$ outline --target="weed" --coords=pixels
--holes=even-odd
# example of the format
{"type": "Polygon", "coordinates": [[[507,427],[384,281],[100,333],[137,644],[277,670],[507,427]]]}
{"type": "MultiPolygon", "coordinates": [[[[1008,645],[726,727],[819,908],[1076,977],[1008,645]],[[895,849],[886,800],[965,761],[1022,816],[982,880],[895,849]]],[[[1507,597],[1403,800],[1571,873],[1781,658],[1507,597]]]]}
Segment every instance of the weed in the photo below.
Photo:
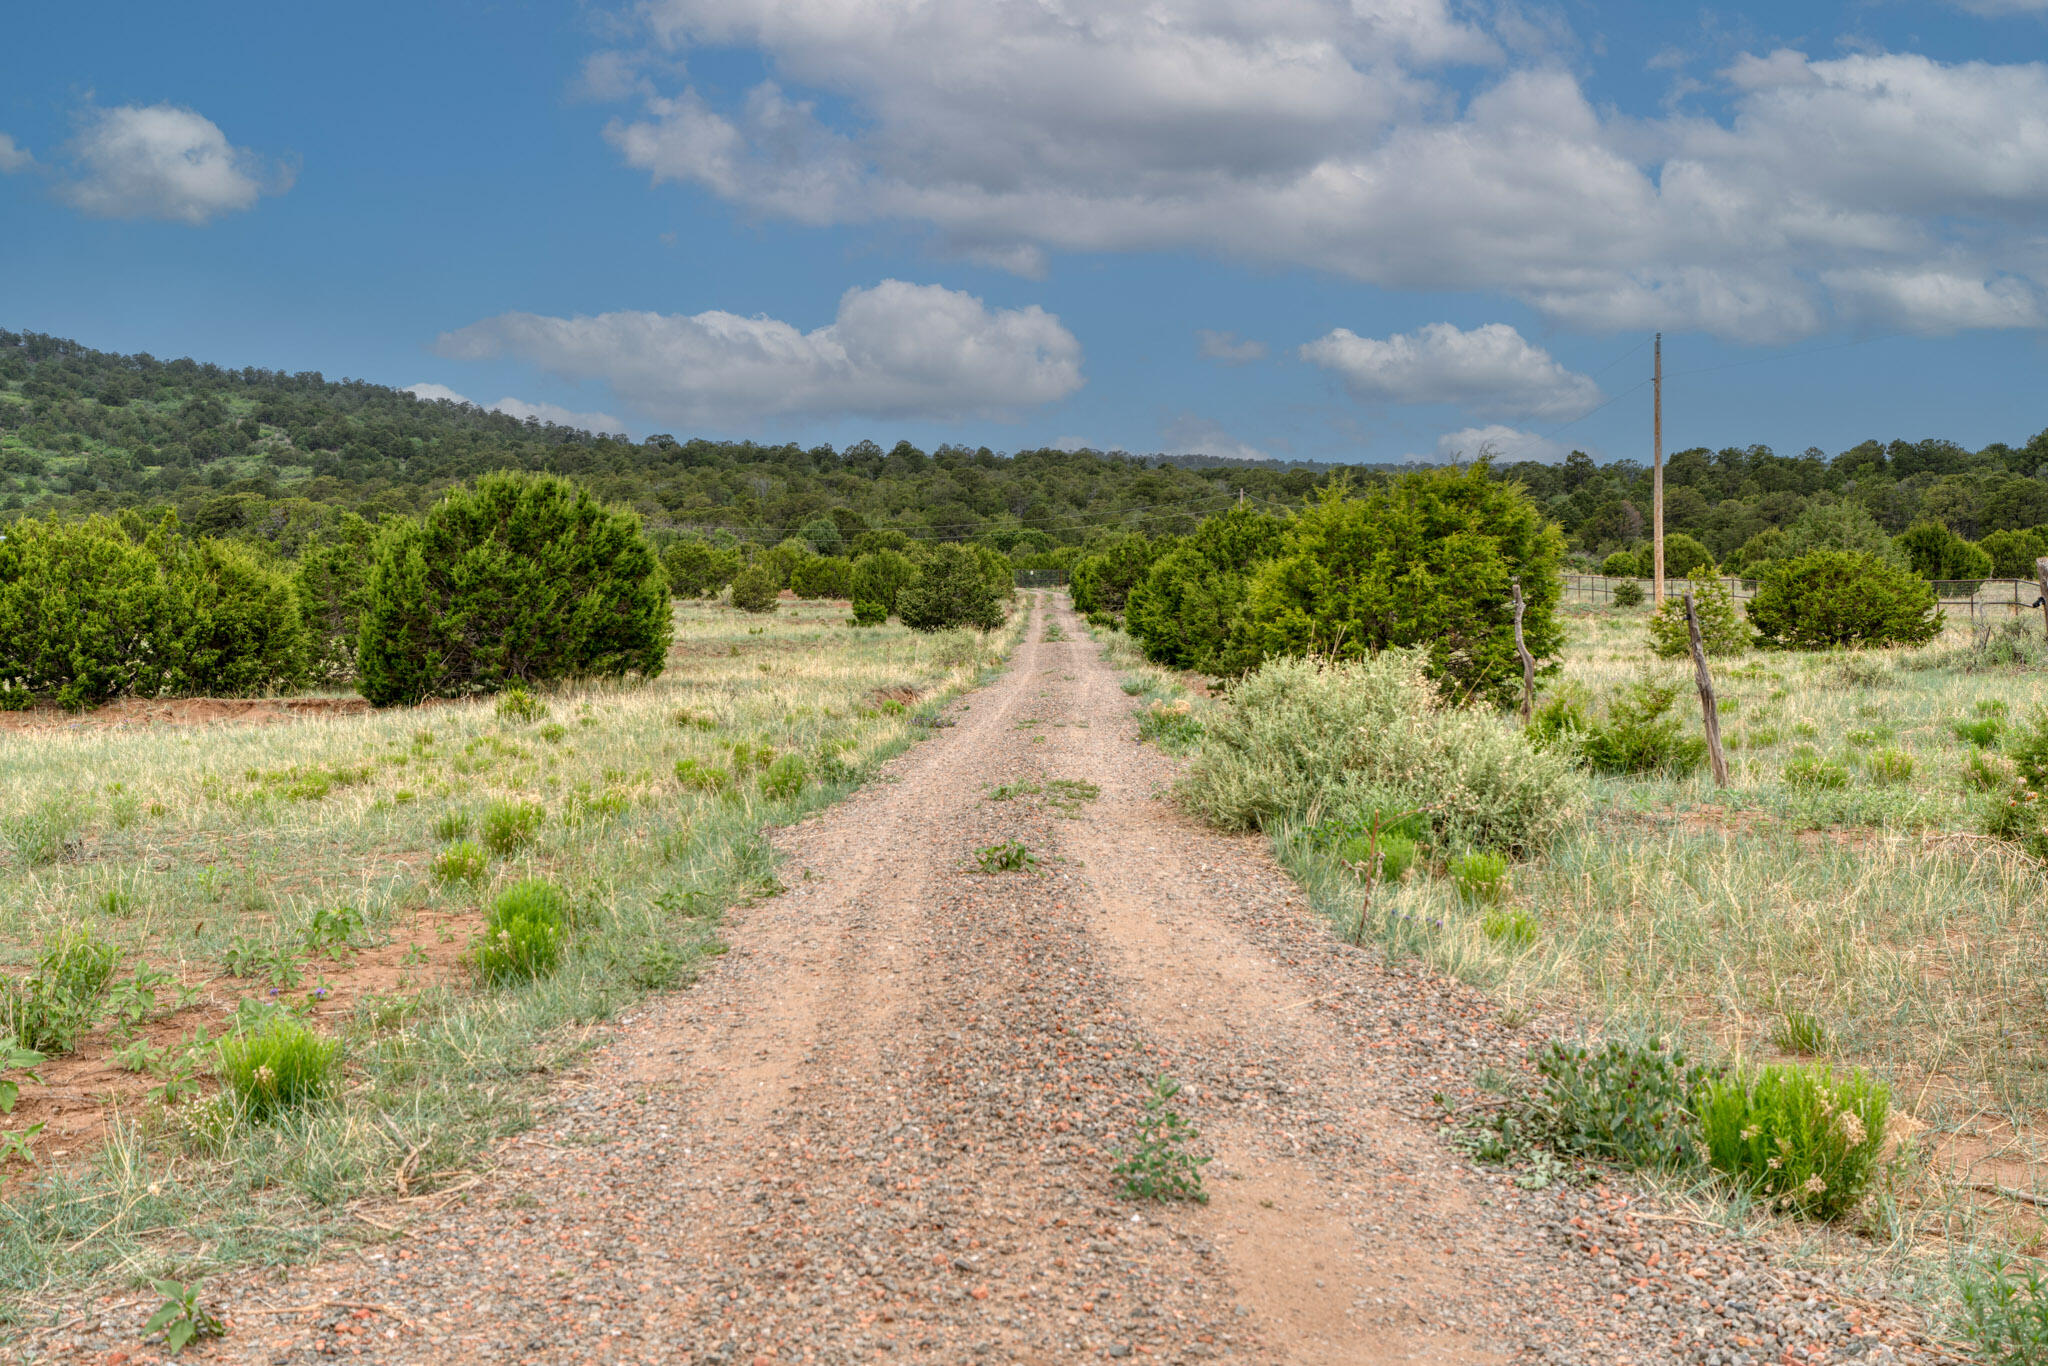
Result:
{"type": "Polygon", "coordinates": [[[730,749],[735,773],[744,773],[751,769],[765,770],[773,764],[777,755],[776,750],[764,744],[751,744],[745,741],[734,742],[730,749]]]}
{"type": "Polygon", "coordinates": [[[567,734],[566,728],[559,723],[550,722],[540,728],[537,733],[542,740],[549,744],[559,744],[567,734]]]}
{"type": "Polygon", "coordinates": [[[1039,784],[1025,780],[1020,780],[1015,782],[999,785],[990,791],[989,800],[1001,802],[1009,801],[1019,797],[1039,794],[1043,790],[1039,784]]]}
{"type": "Polygon", "coordinates": [[[974,854],[979,870],[984,873],[993,874],[998,872],[1027,870],[1039,862],[1035,854],[1017,840],[1009,840],[1001,843],[977,849],[974,854]]]}
{"type": "Polygon", "coordinates": [[[1772,1043],[1784,1052],[1811,1055],[1824,1054],[1832,1048],[1834,1041],[1832,1032],[1820,1017],[1810,1012],[1795,1009],[1784,1012],[1772,1035],[1772,1043]]]}
{"type": "Polygon", "coordinates": [[[1058,642],[1064,639],[1060,626],[1056,621],[1048,620],[1045,625],[1043,633],[1042,640],[1049,643],[1058,642]]]}
{"type": "Polygon", "coordinates": [[[1121,684],[1121,689],[1126,695],[1133,696],[1142,695],[1149,691],[1152,685],[1148,679],[1138,676],[1132,676],[1124,679],[1121,684]]]}
{"type": "Polygon", "coordinates": [[[27,1081],[40,1084],[41,1078],[32,1068],[46,1060],[44,1054],[11,1044],[0,1044],[0,1113],[11,1113],[18,1102],[20,1082],[4,1074],[19,1071],[27,1081]]]}
{"type": "Polygon", "coordinates": [[[92,904],[95,911],[111,918],[125,919],[134,909],[133,897],[130,893],[120,887],[111,887],[104,890],[95,897],[92,904]]]}
{"type": "Polygon", "coordinates": [[[35,972],[23,981],[0,981],[0,1024],[18,1047],[44,1053],[69,1053],[80,1036],[96,1024],[120,956],[117,948],[85,928],[64,932],[40,958],[35,972]]]}
{"type": "Polygon", "coordinates": [[[470,834],[472,826],[471,818],[468,812],[458,810],[444,813],[437,820],[434,827],[436,838],[444,842],[448,842],[464,838],[470,834]]]}
{"type": "Polygon", "coordinates": [[[1140,716],[1140,739],[1152,740],[1170,751],[1178,751],[1199,743],[1203,734],[1203,722],[1193,714],[1190,702],[1184,698],[1172,701],[1154,701],[1140,716]]]}
{"type": "Polygon", "coordinates": [[[488,859],[482,847],[464,838],[451,844],[433,861],[433,870],[437,879],[443,883],[464,882],[474,883],[482,878],[487,868],[488,859]]]}
{"type": "Polygon", "coordinates": [[[40,1121],[22,1130],[0,1130],[0,1167],[13,1160],[19,1160],[26,1165],[34,1165],[33,1142],[46,1126],[47,1121],[40,1121]]]}
{"type": "Polygon", "coordinates": [[[687,788],[699,791],[717,792],[726,790],[731,784],[731,775],[725,768],[705,765],[696,759],[685,759],[676,762],[675,770],[677,779],[687,788]]]}
{"type": "Polygon", "coordinates": [[[495,713],[499,720],[514,723],[523,723],[547,719],[551,713],[547,704],[522,687],[516,686],[500,695],[495,707],[495,713]]]}
{"type": "Polygon", "coordinates": [[[187,1283],[152,1279],[151,1283],[163,1300],[143,1328],[144,1337],[160,1331],[165,1335],[165,1347],[174,1357],[194,1340],[226,1335],[226,1326],[197,1302],[202,1283],[195,1281],[187,1283]]]}
{"type": "Polygon", "coordinates": [[[643,946],[628,972],[628,980],[639,989],[651,991],[672,988],[685,980],[689,974],[689,958],[667,944],[655,943],[643,946]]]}
{"type": "Polygon", "coordinates": [[[1964,788],[1977,791],[1991,791],[2002,790],[2015,784],[2018,776],[2017,769],[2007,756],[1975,749],[1966,760],[1963,771],[1964,788]]]}
{"type": "Polygon", "coordinates": [[[222,966],[232,975],[239,977],[267,979],[271,985],[280,988],[296,987],[302,979],[295,955],[281,945],[261,943],[237,934],[221,955],[222,966]]]}
{"type": "Polygon", "coordinates": [[[1981,748],[1995,745],[2004,734],[2008,725],[1999,715],[1986,715],[1973,720],[1959,720],[1951,723],[1950,729],[1957,739],[1981,748]]]}
{"type": "Polygon", "coordinates": [[[1783,1209],[1819,1219],[1835,1219],[1859,1202],[1880,1153],[1889,1104],[1889,1088],[1854,1070],[1844,1078],[1819,1065],[1770,1065],[1709,1080],[1699,1090],[1696,1106],[1713,1166],[1783,1209]]]}
{"type": "Polygon", "coordinates": [[[1181,1090],[1179,1083],[1162,1073],[1155,1081],[1136,1129],[1136,1143],[1129,1149],[1116,1149],[1113,1154],[1118,1160],[1112,1171],[1122,1182],[1126,1198],[1160,1201],[1176,1200],[1208,1203],[1200,1169],[1212,1159],[1193,1155],[1188,1146],[1201,1136],[1171,1105],[1181,1090]]]}
{"type": "Polygon", "coordinates": [[[2035,1366],[2048,1358],[2048,1283],[2037,1264],[2027,1263],[2017,1272],[2013,1263],[1999,1256],[1980,1269],[1966,1272],[1957,1277],[1956,1288],[1960,1309],[1954,1326],[1959,1336],[1973,1348],[1972,1358],[1988,1366],[2035,1366]]]}
{"type": "Polygon", "coordinates": [[[1682,1051],[1657,1043],[1611,1040],[1597,1050],[1555,1041],[1536,1051],[1534,1061],[1543,1082],[1543,1114],[1553,1142],[1563,1149],[1638,1167],[1680,1167],[1692,1165],[1697,1156],[1688,1107],[1691,1096],[1713,1076],[1709,1068],[1689,1063],[1682,1051]]]}
{"type": "Polygon", "coordinates": [[[536,978],[548,974],[557,966],[569,917],[568,899],[559,888],[541,879],[526,879],[502,891],[491,904],[485,927],[472,945],[469,958],[483,980],[495,983],[536,978]]]}
{"type": "Polygon", "coordinates": [[[338,905],[316,910],[305,931],[304,943],[309,952],[326,952],[331,958],[342,959],[365,929],[366,922],[363,912],[354,906],[338,905]]]}
{"type": "Polygon", "coordinates": [[[1084,805],[1097,799],[1100,795],[1100,788],[1096,784],[1083,780],[1058,778],[1048,780],[1045,787],[1045,793],[1048,804],[1071,816],[1084,805]]]}
{"type": "Polygon", "coordinates": [[[537,835],[543,816],[542,809],[536,804],[511,801],[496,801],[485,810],[481,825],[483,842],[490,851],[501,856],[510,854],[532,842],[537,835]]]}
{"type": "Polygon", "coordinates": [[[233,1095],[242,1115],[259,1122],[326,1096],[338,1079],[341,1050],[339,1041],[326,1040],[288,1012],[280,1010],[270,1014],[258,1025],[231,1033],[216,1044],[216,1067],[227,1091],[233,1095]]]}
{"type": "Polygon", "coordinates": [[[1872,782],[1881,785],[1899,785],[1911,780],[1915,767],[1915,760],[1909,752],[1895,748],[1879,749],[1871,755],[1867,764],[1867,772],[1872,782]]]}
{"type": "Polygon", "coordinates": [[[1474,851],[1452,859],[1447,870],[1462,900],[1480,904],[1497,904],[1506,896],[1508,889],[1509,862],[1505,856],[1493,852],[1474,851]]]}
{"type": "Polygon", "coordinates": [[[81,847],[80,835],[86,823],[86,815],[79,803],[69,796],[54,796],[36,802],[25,811],[0,819],[0,842],[18,863],[31,866],[55,863],[76,853],[81,847]]]}

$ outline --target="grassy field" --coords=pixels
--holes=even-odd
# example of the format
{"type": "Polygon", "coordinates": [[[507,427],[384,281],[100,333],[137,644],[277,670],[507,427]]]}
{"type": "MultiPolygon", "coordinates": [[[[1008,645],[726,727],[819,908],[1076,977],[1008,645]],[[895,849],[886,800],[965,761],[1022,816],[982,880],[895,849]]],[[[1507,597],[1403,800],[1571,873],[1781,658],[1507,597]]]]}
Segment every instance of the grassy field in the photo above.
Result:
{"type": "Polygon", "coordinates": [[[765,619],[711,606],[679,606],[668,671],[653,684],[575,689],[520,704],[489,700],[277,724],[34,729],[0,736],[0,956],[20,998],[35,977],[79,987],[64,1040],[1,1121],[0,1314],[30,1322],[55,1292],[98,1276],[193,1275],[227,1263],[292,1259],[334,1236],[381,1236],[355,1213],[385,1198],[459,1197],[490,1140],[528,1124],[542,1073],[574,1058],[596,1022],[648,990],[684,983],[720,945],[717,926],[726,907],[776,886],[767,830],[837,798],[925,732],[940,705],[1000,662],[1028,614],[994,637],[849,628],[843,607],[790,603],[765,619]],[[211,1074],[221,1034],[277,1016],[304,1021],[343,1046],[343,1081],[329,1100],[261,1122],[223,1110],[211,1074]],[[526,878],[544,878],[565,893],[570,927],[559,968],[532,981],[492,986],[481,981],[471,950],[492,899],[526,878]]]}

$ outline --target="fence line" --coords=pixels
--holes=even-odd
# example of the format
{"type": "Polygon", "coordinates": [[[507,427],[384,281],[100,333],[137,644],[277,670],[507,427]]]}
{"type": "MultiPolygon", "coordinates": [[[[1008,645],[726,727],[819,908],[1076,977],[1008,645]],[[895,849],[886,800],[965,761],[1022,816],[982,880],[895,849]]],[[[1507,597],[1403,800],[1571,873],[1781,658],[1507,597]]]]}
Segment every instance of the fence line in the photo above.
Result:
{"type": "MultiPolygon", "coordinates": [[[[2030,579],[1930,580],[1943,609],[1972,621],[2025,614],[2038,608],[2042,592],[2037,582],[2030,579]]],[[[1638,584],[1647,600],[1653,587],[1650,579],[1567,573],[1563,576],[1566,601],[1611,603],[1615,586],[1628,581],[1638,584]]],[[[1724,575],[1720,580],[1737,600],[1747,600],[1755,595],[1758,580],[1724,575]]],[[[1684,585],[1685,579],[1667,578],[1667,595],[1684,585]]]]}

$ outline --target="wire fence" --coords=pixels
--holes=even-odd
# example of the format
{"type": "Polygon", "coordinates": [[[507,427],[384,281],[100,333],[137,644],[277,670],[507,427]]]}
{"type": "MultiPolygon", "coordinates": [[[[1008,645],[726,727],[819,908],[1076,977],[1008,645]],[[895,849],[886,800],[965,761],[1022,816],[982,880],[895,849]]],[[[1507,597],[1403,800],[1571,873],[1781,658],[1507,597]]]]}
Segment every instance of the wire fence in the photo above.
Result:
{"type": "MultiPolygon", "coordinates": [[[[2038,582],[2029,579],[1931,580],[1942,608],[1952,616],[1974,621],[2019,615],[2040,609],[2042,596],[2038,582]]],[[[1565,600],[1603,604],[1612,602],[1616,585],[1635,582],[1647,601],[1652,591],[1652,580],[1587,574],[1565,574],[1565,600]]],[[[1758,579],[1729,576],[1720,578],[1736,600],[1747,600],[1755,595],[1758,579]]],[[[1667,593],[1681,591],[1686,580],[1667,576],[1667,593]]]]}

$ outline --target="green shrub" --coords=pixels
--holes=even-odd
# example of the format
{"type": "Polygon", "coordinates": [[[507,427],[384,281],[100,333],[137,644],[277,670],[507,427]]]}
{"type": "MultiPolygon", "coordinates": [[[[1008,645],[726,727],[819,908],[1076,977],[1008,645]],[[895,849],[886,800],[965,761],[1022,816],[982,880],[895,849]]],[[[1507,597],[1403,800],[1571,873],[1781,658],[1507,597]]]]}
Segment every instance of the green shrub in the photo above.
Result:
{"type": "Polygon", "coordinates": [[[879,626],[885,624],[889,614],[887,606],[881,602],[857,598],[852,605],[852,624],[863,627],[879,626]]]}
{"type": "Polygon", "coordinates": [[[1710,1069],[1689,1062],[1681,1050],[1656,1043],[1610,1040],[1597,1050],[1554,1041],[1535,1051],[1533,1062],[1543,1080],[1542,1095],[1552,1139],[1562,1149],[1637,1167],[1687,1167],[1697,1163],[1698,1152],[1689,1105],[1693,1095],[1713,1078],[1710,1069]]]}
{"type": "Polygon", "coordinates": [[[495,706],[495,714],[500,720],[516,723],[520,723],[546,719],[550,714],[549,706],[523,687],[516,685],[500,696],[495,706]]]}
{"type": "Polygon", "coordinates": [[[802,793],[808,781],[808,769],[804,760],[800,755],[788,754],[775,759],[761,775],[758,781],[759,790],[770,799],[781,800],[792,799],[802,793]]]}
{"type": "Polygon", "coordinates": [[[1509,860],[1500,854],[1476,850],[1450,860],[1448,873],[1460,897],[1473,903],[1496,904],[1505,898],[1508,890],[1509,860]]]}
{"type": "Polygon", "coordinates": [[[1612,599],[1615,606],[1624,609],[1633,609],[1641,606],[1645,599],[1645,593],[1640,583],[1633,579],[1628,579],[1613,586],[1612,599]]]}
{"type": "Polygon", "coordinates": [[[299,597],[289,576],[261,560],[254,550],[236,543],[202,539],[196,542],[167,543],[168,621],[160,647],[168,653],[164,687],[173,692],[222,696],[245,696],[290,691],[304,686],[309,676],[310,643],[300,616],[299,597]]]}
{"type": "Polygon", "coordinates": [[[1070,595],[1075,609],[1091,619],[1098,614],[1123,613],[1130,590],[1144,577],[1160,548],[1141,534],[1126,532],[1111,534],[1096,542],[1089,553],[1076,560],[1069,576],[1070,595]]]}
{"type": "Polygon", "coordinates": [[[853,576],[852,565],[848,560],[836,556],[814,555],[798,563],[791,572],[790,587],[800,599],[845,599],[851,597],[853,576]]]}
{"type": "Polygon", "coordinates": [[[1894,540],[1914,573],[1931,580],[1965,581],[1965,591],[1975,593],[1979,581],[1991,576],[1994,567],[1991,555],[1965,539],[1939,520],[1928,520],[1917,523],[1894,540]]]}
{"type": "Polygon", "coordinates": [[[661,553],[660,563],[671,594],[677,597],[693,599],[716,596],[738,574],[742,561],[736,551],[715,546],[697,536],[683,536],[670,543],[661,553]]]}
{"type": "Polygon", "coordinates": [[[658,676],[665,664],[672,626],[666,585],[634,514],[604,509],[580,486],[553,476],[496,472],[449,493],[420,520],[401,518],[388,522],[376,541],[358,656],[360,692],[376,705],[500,690],[515,682],[534,686],[572,677],[658,676]]]}
{"type": "Polygon", "coordinates": [[[1247,667],[1263,658],[1325,654],[1358,659],[1392,648],[1421,648],[1447,699],[1488,701],[1505,708],[1519,700],[1521,677],[1510,608],[1511,580],[1519,577],[1526,603],[1523,630],[1528,650],[1540,663],[1557,655],[1564,637],[1555,610],[1561,591],[1561,536],[1518,485],[1495,479],[1483,462],[1463,470],[1446,468],[1399,476],[1359,498],[1332,487],[1288,525],[1279,554],[1259,568],[1247,592],[1233,659],[1247,667]]]}
{"type": "Polygon", "coordinates": [[[1195,813],[1223,829],[1258,829],[1277,822],[1351,818],[1364,813],[1422,811],[1428,836],[1437,847],[1483,847],[1526,855],[1578,816],[1584,786],[1567,757],[1533,750],[1517,727],[1497,714],[1446,705],[1427,675],[1427,659],[1420,650],[1390,650],[1368,659],[1338,662],[1272,659],[1233,688],[1226,701],[1208,710],[1205,739],[1179,787],[1180,799],[1195,813]]]}
{"type": "Polygon", "coordinates": [[[764,563],[757,561],[744,567],[731,581],[731,601],[734,608],[754,614],[772,613],[777,609],[780,589],[772,570],[764,563]]]}
{"type": "Polygon", "coordinates": [[[170,629],[171,596],[159,554],[135,542],[112,520],[96,517],[74,522],[24,518],[9,523],[0,542],[0,690],[13,706],[26,706],[32,698],[49,698],[71,709],[93,705],[127,693],[155,694],[164,688],[171,661],[163,643],[170,629]]]}
{"type": "Polygon", "coordinates": [[[1498,908],[1487,911],[1481,922],[1482,931],[1489,940],[1511,949],[1522,949],[1534,944],[1538,936],[1539,926],[1533,913],[1521,908],[1498,908]]]}
{"type": "Polygon", "coordinates": [[[1529,743],[1538,750],[1560,749],[1569,754],[1577,755],[1583,735],[1591,728],[1581,690],[1575,685],[1569,685],[1535,707],[1524,733],[1529,743]]]}
{"type": "Polygon", "coordinates": [[[1640,573],[1640,563],[1638,555],[1632,551],[1617,551],[1610,554],[1602,561],[1600,571],[1604,576],[1620,578],[1634,578],[1640,573]]]}
{"type": "Polygon", "coordinates": [[[1141,578],[1129,589],[1125,607],[1126,628],[1154,662],[1218,675],[1237,672],[1254,660],[1240,657],[1240,615],[1253,571],[1280,550],[1287,523],[1282,519],[1246,506],[1238,506],[1205,519],[1192,534],[1154,558],[1141,578]]]}
{"type": "Polygon", "coordinates": [[[434,859],[433,872],[440,882],[474,882],[480,879],[486,871],[488,860],[484,850],[472,841],[464,839],[453,842],[434,859]]]}
{"type": "Polygon", "coordinates": [[[1823,759],[1813,746],[1803,744],[1796,747],[1783,767],[1783,780],[1789,787],[1818,790],[1834,790],[1846,787],[1849,782],[1849,773],[1840,763],[1823,759]]]}
{"type": "MultiPolygon", "coordinates": [[[[1671,581],[1690,578],[1710,571],[1714,563],[1714,558],[1706,546],[1696,538],[1681,532],[1670,532],[1665,536],[1664,561],[1668,600],[1671,581]]],[[[1654,578],[1654,543],[1645,548],[1642,576],[1654,578]]]]}
{"type": "Polygon", "coordinates": [[[501,856],[509,854],[532,842],[537,834],[543,818],[542,809],[536,804],[511,801],[495,801],[487,808],[482,819],[481,827],[483,842],[492,852],[501,856]]]}
{"type": "Polygon", "coordinates": [[[1704,738],[1682,736],[1683,723],[1673,713],[1681,685],[1644,678],[1633,682],[1610,699],[1604,718],[1586,727],[1579,743],[1579,751],[1587,763],[1598,772],[1622,775],[1660,773],[1682,779],[1696,771],[1708,756],[1704,738]]]}
{"type": "Polygon", "coordinates": [[[485,926],[471,946],[471,962],[484,981],[495,983],[536,978],[552,972],[557,965],[570,919],[568,898],[559,888],[541,879],[525,879],[500,892],[490,906],[485,926]]]}
{"type": "Polygon", "coordinates": [[[1362,874],[1371,873],[1375,882],[1400,882],[1415,864],[1418,852],[1415,840],[1403,834],[1383,832],[1376,840],[1369,834],[1351,834],[1334,846],[1332,852],[1339,862],[1362,874]]]}
{"type": "Polygon", "coordinates": [[[1996,577],[2032,580],[2036,577],[2036,559],[2048,555],[2048,528],[2038,526],[2021,530],[2002,530],[1989,533],[1981,538],[1977,545],[1989,556],[1992,563],[1991,574],[1996,577]]]}
{"type": "Polygon", "coordinates": [[[1003,625],[1008,588],[999,589],[986,562],[976,553],[979,548],[952,544],[933,545],[919,565],[916,576],[899,590],[895,611],[905,627],[926,633],[959,628],[992,631],[1003,625]]]}
{"type": "Polygon", "coordinates": [[[367,605],[370,570],[370,550],[375,534],[371,524],[354,513],[342,513],[333,533],[304,547],[291,578],[300,617],[306,631],[308,676],[319,682],[340,683],[354,679],[362,618],[367,605]]]}
{"type": "Polygon", "coordinates": [[[229,1093],[236,1097],[242,1116],[260,1122],[327,1096],[339,1080],[342,1045],[339,1041],[323,1039],[305,1024],[281,1011],[271,1014],[258,1025],[229,1034],[216,1045],[216,1068],[229,1093]]]}
{"type": "Polygon", "coordinates": [[[1690,656],[1690,634],[1684,612],[1683,591],[1691,590],[1704,652],[1711,657],[1733,657],[1743,655],[1750,647],[1752,635],[1739,610],[1726,580],[1705,574],[1667,592],[1665,604],[1652,615],[1648,628],[1653,652],[1664,659],[1690,656]]]}
{"type": "Polygon", "coordinates": [[[1712,1165],[1781,1208],[1823,1220],[1837,1218],[1858,1203],[1881,1153],[1890,1089],[1855,1070],[1845,1078],[1820,1065],[1769,1065],[1708,1080],[1699,1090],[1694,1101],[1712,1165]]]}
{"type": "Polygon", "coordinates": [[[1944,618],[1930,584],[1909,571],[1862,552],[1819,551],[1796,558],[1772,563],[1761,572],[1758,591],[1747,606],[1750,621],[1767,641],[1789,648],[1821,648],[1926,643],[1941,631],[1944,618]]]}
{"type": "Polygon", "coordinates": [[[17,1047],[45,1054],[69,1053],[81,1035],[90,1031],[98,1022],[119,960],[119,949],[84,927],[63,932],[39,957],[35,970],[24,981],[0,977],[0,1026],[17,1047]]]}
{"type": "Polygon", "coordinates": [[[883,618],[894,614],[899,593],[916,575],[916,566],[907,556],[893,550],[872,550],[853,561],[851,589],[856,615],[860,615],[863,603],[879,607],[883,618]]]}
{"type": "Polygon", "coordinates": [[[2048,707],[2039,707],[2024,722],[2013,728],[2007,739],[2006,752],[2012,760],[2019,776],[2030,789],[2037,792],[2048,792],[2048,707]]]}

